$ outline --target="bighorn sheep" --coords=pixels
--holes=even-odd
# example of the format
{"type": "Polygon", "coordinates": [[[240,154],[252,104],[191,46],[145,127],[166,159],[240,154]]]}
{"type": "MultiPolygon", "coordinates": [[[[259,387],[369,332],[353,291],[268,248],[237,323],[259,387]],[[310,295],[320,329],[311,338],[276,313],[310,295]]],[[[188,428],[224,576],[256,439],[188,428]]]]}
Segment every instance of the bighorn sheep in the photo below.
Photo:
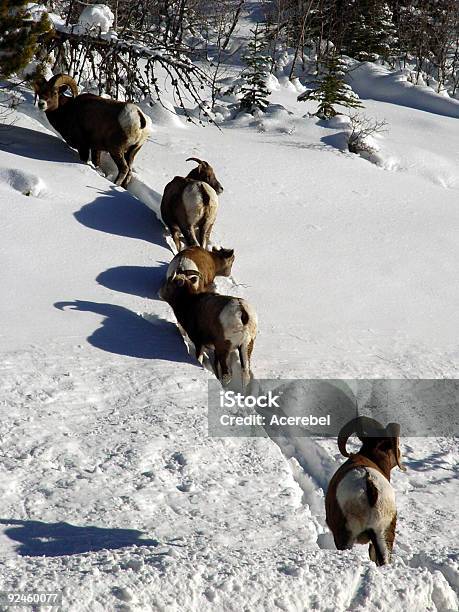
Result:
{"type": "Polygon", "coordinates": [[[70,146],[78,150],[80,158],[84,163],[88,161],[90,151],[92,161],[96,167],[100,164],[100,151],[109,152],[118,169],[116,184],[126,187],[132,177],[132,165],[134,158],[151,132],[151,122],[135,104],[105,98],[87,93],[78,95],[78,88],[74,79],[67,74],[57,74],[47,81],[43,78],[36,81],[34,87],[39,100],[38,107],[45,112],[48,120],[70,146]],[[68,87],[74,97],[65,96],[64,92],[68,87]]]}
{"type": "Polygon", "coordinates": [[[342,455],[349,458],[337,471],[331,479],[325,499],[327,523],[333,534],[336,547],[340,550],[351,548],[355,542],[364,544],[370,542],[369,551],[370,559],[378,565],[383,565],[390,562],[395,535],[396,519],[397,515],[394,492],[390,482],[390,472],[396,465],[404,472],[399,445],[400,426],[396,423],[389,423],[385,429],[378,421],[361,415],[343,426],[338,436],[338,446],[342,455]],[[349,454],[346,449],[347,439],[356,432],[363,445],[357,454],[349,454]]]}
{"type": "Polygon", "coordinates": [[[177,176],[166,185],[161,203],[161,215],[164,223],[170,232],[178,252],[181,248],[180,241],[180,234],[182,234],[186,246],[196,246],[207,247],[216,217],[218,205],[218,194],[223,193],[223,188],[217,179],[211,166],[206,162],[193,157],[186,160],[198,162],[198,166],[191,171],[186,178],[177,176]]]}
{"type": "Polygon", "coordinates": [[[212,290],[212,284],[216,276],[230,276],[233,262],[234,262],[234,250],[222,248],[218,249],[214,247],[211,252],[204,249],[198,246],[193,246],[180,251],[172,260],[167,271],[166,280],[172,279],[178,274],[183,274],[190,279],[194,279],[194,283],[190,283],[190,287],[195,293],[212,290]]]}
{"type": "Polygon", "coordinates": [[[244,388],[249,382],[251,377],[250,360],[257,331],[257,317],[253,307],[243,299],[214,293],[194,293],[192,287],[194,279],[178,273],[174,278],[167,281],[160,291],[160,295],[172,308],[179,323],[195,346],[197,359],[202,363],[204,347],[214,348],[214,372],[224,385],[228,384],[232,377],[230,356],[233,351],[238,350],[242,371],[242,380],[244,388]]]}

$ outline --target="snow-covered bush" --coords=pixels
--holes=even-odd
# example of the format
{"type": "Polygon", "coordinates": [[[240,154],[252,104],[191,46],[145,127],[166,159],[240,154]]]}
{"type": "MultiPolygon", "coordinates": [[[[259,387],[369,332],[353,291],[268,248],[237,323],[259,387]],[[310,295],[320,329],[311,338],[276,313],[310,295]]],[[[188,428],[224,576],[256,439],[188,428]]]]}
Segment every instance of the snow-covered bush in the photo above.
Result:
{"type": "Polygon", "coordinates": [[[114,22],[114,14],[108,6],[103,4],[93,4],[95,5],[86,6],[83,10],[78,21],[78,25],[81,30],[87,31],[96,30],[103,34],[109,32],[114,22]]]}
{"type": "Polygon", "coordinates": [[[365,153],[369,154],[373,154],[377,151],[371,140],[374,135],[387,131],[387,123],[384,119],[379,121],[368,117],[362,114],[355,114],[349,116],[350,131],[348,137],[348,148],[350,152],[357,154],[365,153]]]}

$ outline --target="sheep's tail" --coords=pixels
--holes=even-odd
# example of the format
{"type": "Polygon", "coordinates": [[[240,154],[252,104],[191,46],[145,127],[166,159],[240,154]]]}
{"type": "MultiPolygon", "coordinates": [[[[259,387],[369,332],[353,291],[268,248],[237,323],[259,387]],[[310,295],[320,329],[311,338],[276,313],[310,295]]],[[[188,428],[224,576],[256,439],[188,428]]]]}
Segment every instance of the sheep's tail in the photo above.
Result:
{"type": "Polygon", "coordinates": [[[131,103],[127,103],[122,109],[118,119],[121,127],[126,136],[128,146],[142,144],[147,138],[150,131],[149,120],[141,111],[137,106],[131,103]]]}
{"type": "Polygon", "coordinates": [[[206,184],[205,184],[201,182],[200,185],[200,189],[202,197],[202,201],[204,206],[208,206],[210,204],[211,198],[208,189],[206,188],[206,184]]]}
{"type": "Polygon", "coordinates": [[[367,473],[366,480],[366,490],[368,502],[370,506],[370,507],[374,507],[378,499],[378,494],[379,496],[378,490],[371,478],[370,474],[367,473]]]}
{"type": "Polygon", "coordinates": [[[247,325],[248,321],[249,323],[250,318],[249,314],[243,306],[241,304],[241,320],[243,324],[243,325],[247,325]]]}
{"type": "Polygon", "coordinates": [[[247,302],[243,299],[239,297],[240,312],[240,316],[241,322],[243,326],[246,330],[250,337],[255,338],[257,332],[258,322],[257,315],[251,304],[247,302]]]}

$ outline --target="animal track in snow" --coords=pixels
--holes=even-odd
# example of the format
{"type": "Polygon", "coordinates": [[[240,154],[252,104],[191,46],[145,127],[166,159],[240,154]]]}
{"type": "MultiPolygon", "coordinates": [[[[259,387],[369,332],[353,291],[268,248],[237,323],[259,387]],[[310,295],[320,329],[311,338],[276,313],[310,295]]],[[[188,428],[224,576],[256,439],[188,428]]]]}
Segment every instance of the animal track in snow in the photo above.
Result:
{"type": "Polygon", "coordinates": [[[39,197],[44,193],[46,186],[43,180],[39,176],[16,169],[2,169],[0,172],[0,179],[7,184],[13,189],[21,193],[26,196],[39,197]]]}

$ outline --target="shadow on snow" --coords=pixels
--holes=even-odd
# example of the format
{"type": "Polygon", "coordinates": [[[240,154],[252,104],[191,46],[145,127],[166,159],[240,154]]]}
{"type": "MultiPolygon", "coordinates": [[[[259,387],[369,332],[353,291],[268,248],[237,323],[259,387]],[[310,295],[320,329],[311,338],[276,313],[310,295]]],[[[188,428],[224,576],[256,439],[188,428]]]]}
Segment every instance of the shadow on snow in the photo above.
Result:
{"type": "Polygon", "coordinates": [[[67,308],[84,312],[92,312],[104,317],[101,327],[94,331],[87,339],[92,346],[108,352],[138,358],[180,362],[194,363],[188,354],[178,329],[175,324],[158,317],[146,319],[124,307],[117,305],[78,300],[73,301],[58,302],[53,305],[62,311],[67,308]]]}
{"type": "Polygon", "coordinates": [[[163,228],[152,211],[126,191],[122,191],[112,185],[92,202],[85,205],[78,211],[74,215],[78,222],[87,227],[106,233],[144,240],[168,248],[163,233],[163,228]]]}
{"type": "Polygon", "coordinates": [[[78,154],[73,150],[62,140],[54,135],[23,127],[12,125],[7,127],[2,131],[1,146],[2,150],[20,156],[45,161],[61,163],[77,163],[81,164],[78,154]]]}
{"type": "Polygon", "coordinates": [[[158,262],[158,267],[126,266],[120,266],[108,269],[98,275],[96,281],[101,285],[109,289],[133,295],[139,296],[143,298],[158,299],[158,292],[165,279],[167,268],[169,264],[165,262],[158,262]]]}
{"type": "Polygon", "coordinates": [[[65,522],[53,523],[45,523],[40,521],[26,520],[0,519],[0,524],[8,526],[3,532],[10,539],[20,543],[16,551],[20,556],[43,556],[52,557],[66,555],[71,555],[97,551],[118,549],[135,545],[140,546],[157,546],[159,542],[152,539],[141,539],[142,532],[134,529],[104,528],[92,526],[83,527],[75,526],[65,522]]]}

